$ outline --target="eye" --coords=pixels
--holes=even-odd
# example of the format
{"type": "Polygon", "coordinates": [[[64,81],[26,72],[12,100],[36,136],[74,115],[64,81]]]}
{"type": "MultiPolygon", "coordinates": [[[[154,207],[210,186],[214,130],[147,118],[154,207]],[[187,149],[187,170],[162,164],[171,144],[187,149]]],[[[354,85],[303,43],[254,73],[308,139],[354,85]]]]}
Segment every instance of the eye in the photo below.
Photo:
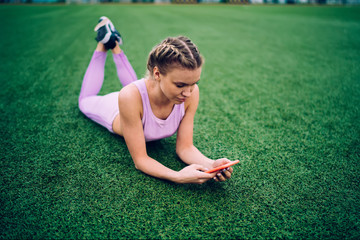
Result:
{"type": "Polygon", "coordinates": [[[181,88],[182,88],[186,85],[184,84],[176,84],[176,87],[181,88]]]}

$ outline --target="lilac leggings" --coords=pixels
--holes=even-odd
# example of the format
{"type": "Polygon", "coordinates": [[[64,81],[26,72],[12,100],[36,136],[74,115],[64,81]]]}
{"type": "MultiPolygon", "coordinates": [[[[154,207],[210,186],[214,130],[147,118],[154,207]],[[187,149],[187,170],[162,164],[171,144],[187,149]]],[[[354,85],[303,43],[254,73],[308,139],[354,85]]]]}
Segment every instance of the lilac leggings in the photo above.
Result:
{"type": "MultiPolygon", "coordinates": [[[[113,132],[112,125],[113,121],[119,112],[118,105],[118,92],[114,92],[103,96],[97,96],[101,88],[104,80],[104,71],[107,52],[95,51],[90,62],[84,77],[79,98],[79,107],[82,113],[92,120],[105,127],[111,132],[113,132]]],[[[123,51],[119,54],[113,54],[113,59],[116,66],[119,79],[123,87],[132,82],[137,80],[137,76],[123,51]]]]}

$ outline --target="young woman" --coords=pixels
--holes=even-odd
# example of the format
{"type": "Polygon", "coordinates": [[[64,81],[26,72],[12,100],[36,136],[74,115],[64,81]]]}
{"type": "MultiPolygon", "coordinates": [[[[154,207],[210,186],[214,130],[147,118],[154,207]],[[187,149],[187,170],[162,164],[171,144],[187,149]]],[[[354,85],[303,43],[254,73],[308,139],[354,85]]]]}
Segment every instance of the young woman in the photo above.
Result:
{"type": "Polygon", "coordinates": [[[210,173],[204,173],[210,169],[232,162],[225,158],[214,160],[205,157],[193,144],[193,123],[199,100],[199,89],[197,84],[200,79],[203,60],[196,46],[187,38],[182,36],[173,38],[169,37],[153,48],[149,55],[147,66],[148,73],[145,78],[138,80],[134,71],[121,48],[122,40],[121,36],[109,19],[105,17],[101,17],[95,29],[98,43],[83,80],[79,100],[79,108],[89,118],[107,128],[109,131],[124,137],[128,148],[137,169],[151,176],[179,183],[196,183],[200,184],[212,179],[216,181],[224,181],[230,178],[233,171],[231,167],[220,172],[210,173]],[[146,141],[153,141],[171,136],[177,132],[176,147],[176,152],[180,159],[189,165],[178,172],[168,168],[146,154],[146,141]],[[107,52],[110,48],[117,70],[118,77],[123,87],[120,92],[115,92],[102,96],[97,96],[102,86],[104,78],[104,69],[107,52]]]}

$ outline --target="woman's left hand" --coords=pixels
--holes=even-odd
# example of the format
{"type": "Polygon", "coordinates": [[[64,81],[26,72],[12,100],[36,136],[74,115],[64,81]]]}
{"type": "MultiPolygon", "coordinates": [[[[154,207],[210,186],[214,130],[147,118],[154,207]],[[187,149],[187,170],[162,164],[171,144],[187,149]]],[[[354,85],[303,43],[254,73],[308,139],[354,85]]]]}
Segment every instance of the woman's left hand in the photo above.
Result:
{"type": "MultiPolygon", "coordinates": [[[[221,182],[225,181],[230,178],[233,171],[233,169],[232,167],[228,167],[228,168],[221,170],[216,174],[216,178],[215,176],[214,179],[216,182],[221,182]]],[[[231,162],[230,160],[225,158],[220,158],[222,159],[215,160],[212,167],[215,168],[220,166],[231,162]]]]}

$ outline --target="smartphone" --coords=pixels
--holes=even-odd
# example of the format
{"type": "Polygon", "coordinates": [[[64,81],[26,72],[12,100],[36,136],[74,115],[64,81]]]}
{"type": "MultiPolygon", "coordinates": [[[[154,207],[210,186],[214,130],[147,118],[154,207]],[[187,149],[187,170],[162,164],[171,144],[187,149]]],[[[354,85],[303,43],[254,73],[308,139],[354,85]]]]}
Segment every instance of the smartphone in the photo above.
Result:
{"type": "Polygon", "coordinates": [[[229,167],[234,165],[240,162],[238,161],[240,160],[237,160],[233,161],[224,165],[222,165],[213,169],[206,171],[206,173],[211,173],[216,172],[229,167]]]}

